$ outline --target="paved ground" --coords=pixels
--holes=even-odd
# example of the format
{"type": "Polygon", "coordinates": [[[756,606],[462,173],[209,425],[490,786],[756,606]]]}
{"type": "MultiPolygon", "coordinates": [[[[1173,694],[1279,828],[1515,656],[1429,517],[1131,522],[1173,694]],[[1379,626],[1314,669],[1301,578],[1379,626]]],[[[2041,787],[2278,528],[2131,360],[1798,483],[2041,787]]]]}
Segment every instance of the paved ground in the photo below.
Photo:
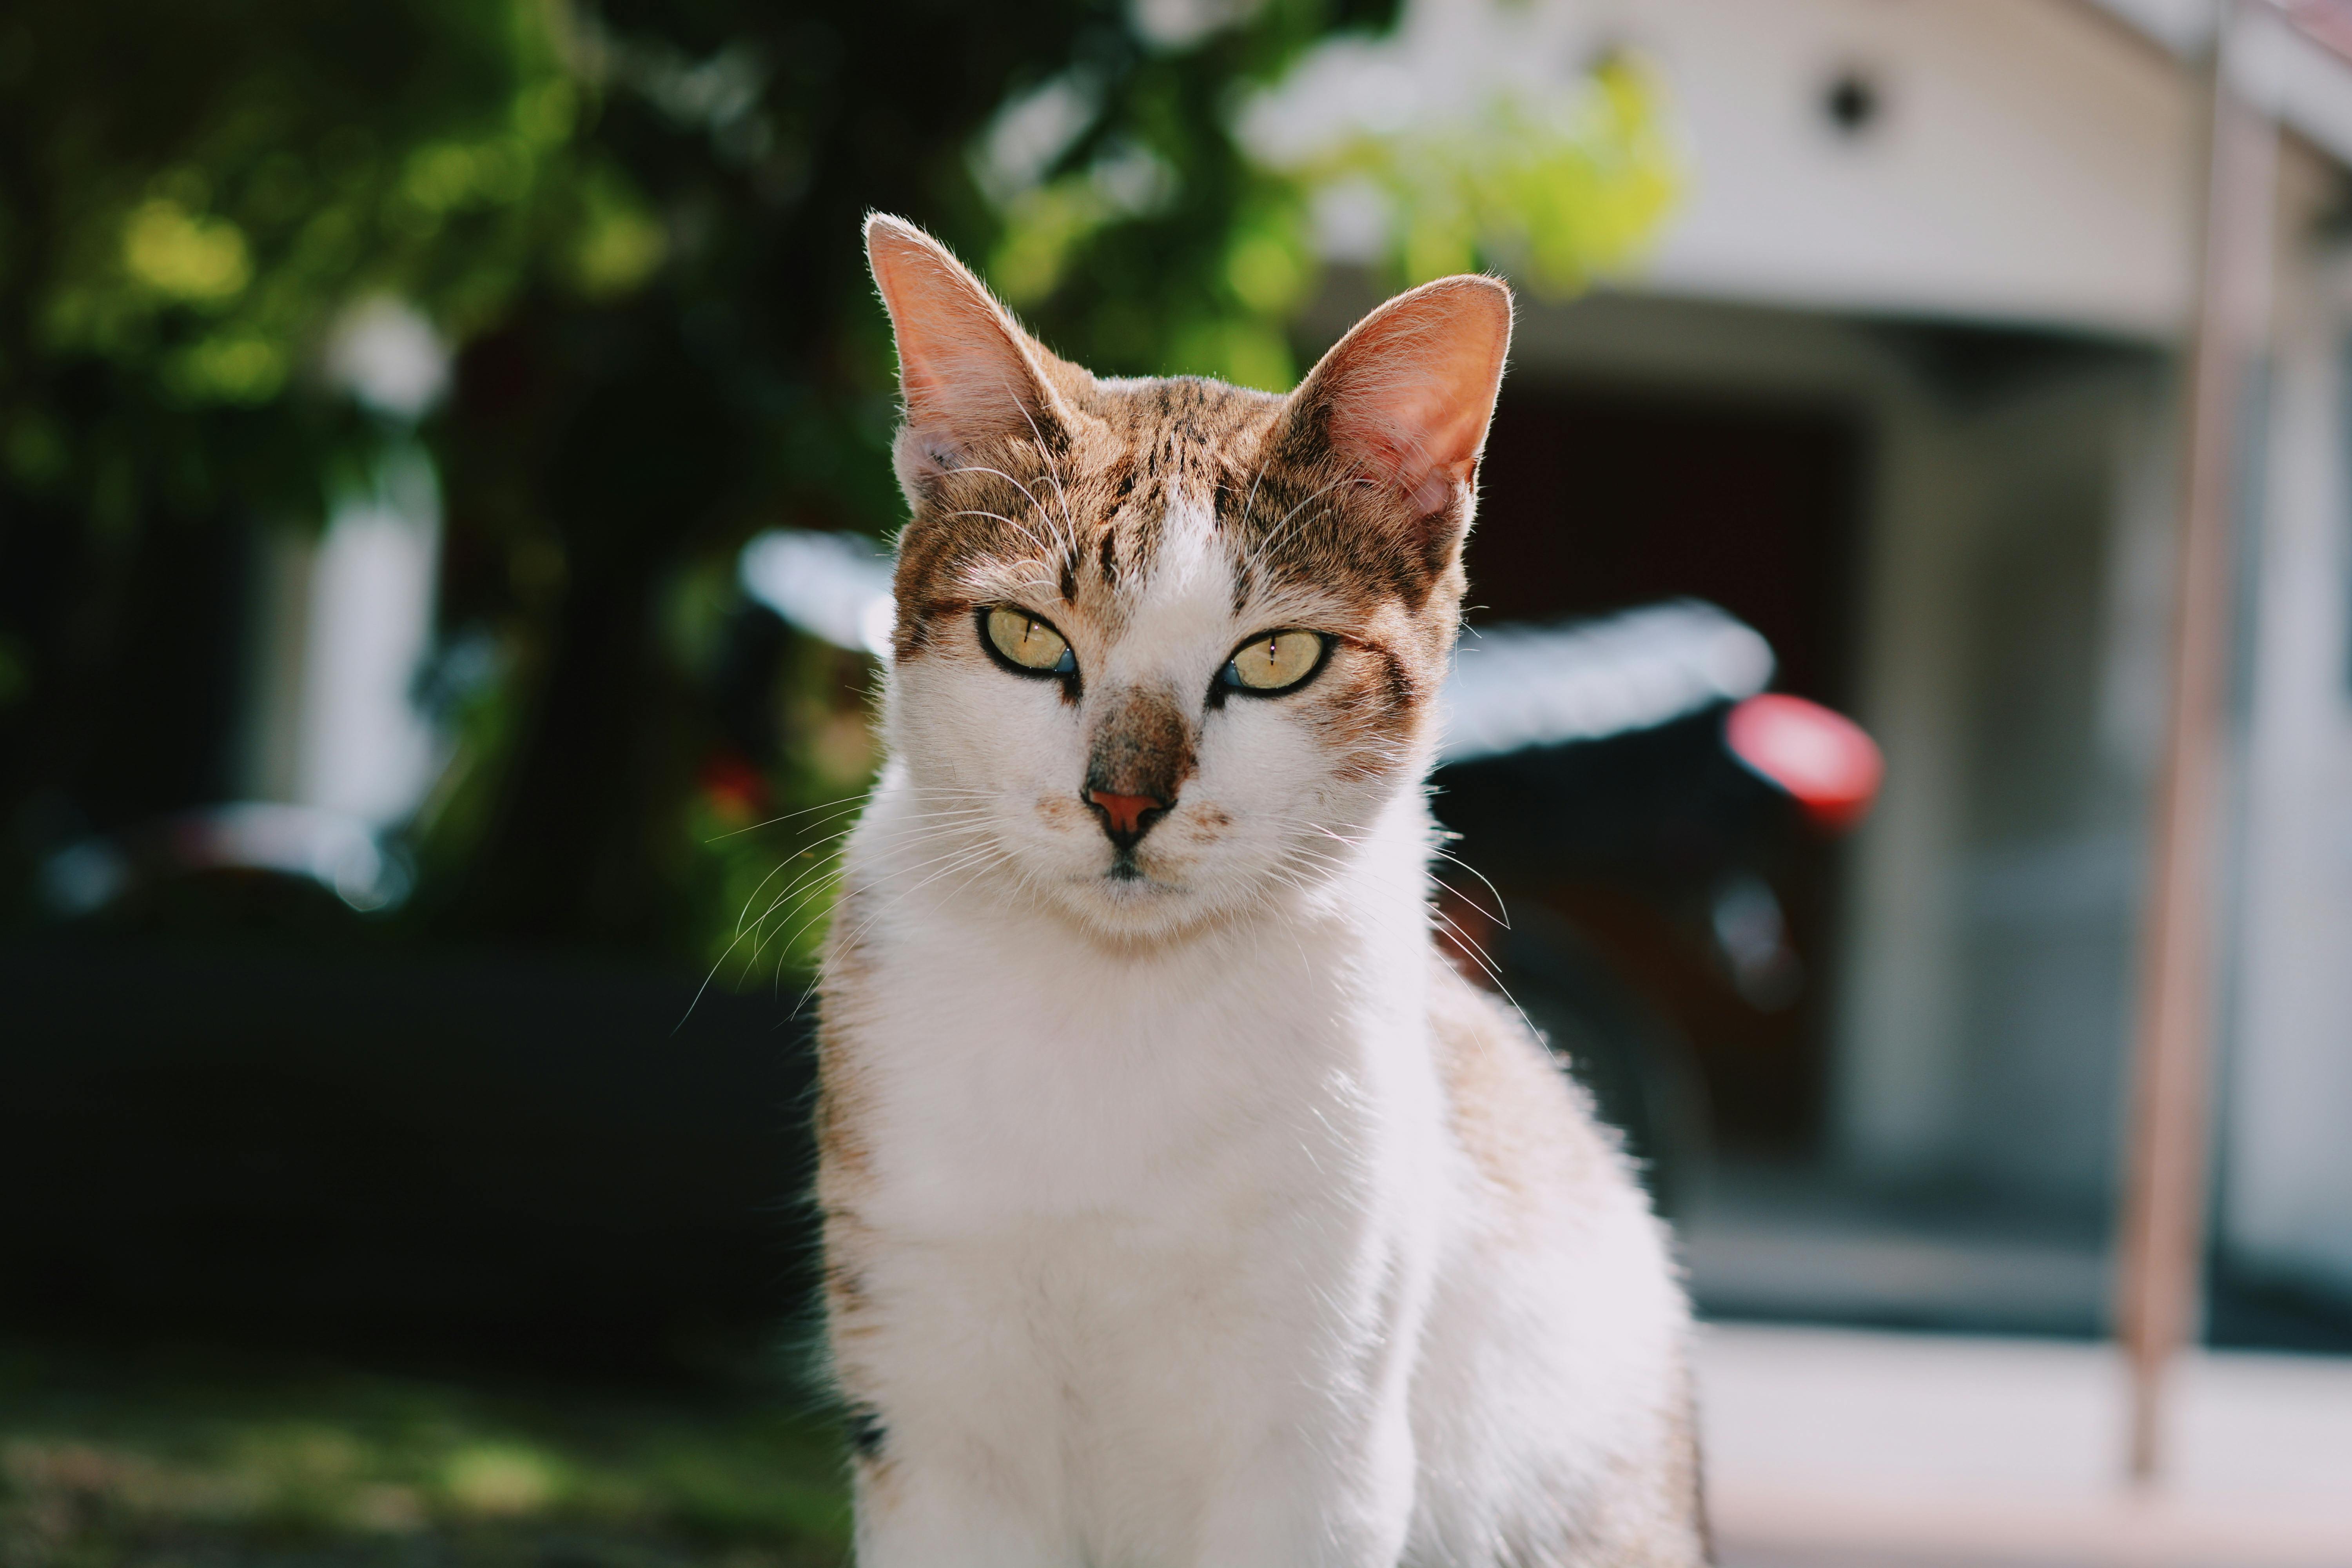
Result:
{"type": "Polygon", "coordinates": [[[2112,1348],[2091,1344],[1717,1324],[1704,1331],[1700,1368],[1712,1501],[1727,1568],[2352,1568],[2352,1359],[2210,1352],[2184,1363],[2171,1427],[2174,1461],[2166,1487],[2142,1497],[2122,1487],[2123,1370],[2112,1348]]]}

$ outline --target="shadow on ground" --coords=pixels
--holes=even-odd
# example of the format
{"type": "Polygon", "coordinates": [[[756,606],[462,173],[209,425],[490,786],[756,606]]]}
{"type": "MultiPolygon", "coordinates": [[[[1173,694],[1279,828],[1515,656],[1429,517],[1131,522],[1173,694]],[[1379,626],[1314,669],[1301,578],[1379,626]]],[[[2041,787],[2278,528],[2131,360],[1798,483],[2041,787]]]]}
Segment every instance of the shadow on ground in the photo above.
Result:
{"type": "Polygon", "coordinates": [[[534,1568],[651,1568],[705,1563],[731,1568],[814,1568],[847,1562],[849,1514],[837,1427],[761,1393],[657,1387],[593,1392],[517,1381],[372,1372],[243,1352],[69,1347],[18,1341],[0,1344],[0,1564],[7,1568],[314,1568],[528,1564],[534,1568]]]}

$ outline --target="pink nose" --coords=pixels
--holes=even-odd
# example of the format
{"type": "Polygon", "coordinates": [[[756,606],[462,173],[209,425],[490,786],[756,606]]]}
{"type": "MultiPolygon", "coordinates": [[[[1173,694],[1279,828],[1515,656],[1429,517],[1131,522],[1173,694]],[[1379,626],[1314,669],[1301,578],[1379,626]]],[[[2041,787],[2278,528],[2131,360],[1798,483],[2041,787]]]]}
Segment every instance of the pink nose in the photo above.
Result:
{"type": "Polygon", "coordinates": [[[1118,794],[1098,790],[1089,790],[1087,798],[1101,813],[1113,835],[1120,839],[1131,839],[1139,835],[1146,816],[1167,809],[1167,804],[1150,795],[1118,794]]]}

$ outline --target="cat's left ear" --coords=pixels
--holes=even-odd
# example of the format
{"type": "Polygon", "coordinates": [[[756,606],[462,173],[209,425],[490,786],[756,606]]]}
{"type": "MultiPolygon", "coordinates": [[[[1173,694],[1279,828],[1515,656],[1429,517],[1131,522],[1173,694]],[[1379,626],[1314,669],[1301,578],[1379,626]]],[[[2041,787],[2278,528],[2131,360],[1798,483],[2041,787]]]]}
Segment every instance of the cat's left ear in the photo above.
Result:
{"type": "Polygon", "coordinates": [[[1471,483],[1487,432],[1510,341],[1513,299],[1506,285],[1489,277],[1465,275],[1435,280],[1396,297],[1365,318],[1330,350],[1293,394],[1284,424],[1287,439],[1319,440],[1339,458],[1401,500],[1413,519],[1467,519],[1471,483]]]}
{"type": "Polygon", "coordinates": [[[940,243],[903,219],[875,213],[866,221],[865,237],[873,275],[892,321],[898,353],[905,419],[895,450],[899,476],[911,499],[918,486],[1008,441],[1044,440],[1068,415],[1048,372],[1057,362],[1025,333],[987,289],[940,243]]]}

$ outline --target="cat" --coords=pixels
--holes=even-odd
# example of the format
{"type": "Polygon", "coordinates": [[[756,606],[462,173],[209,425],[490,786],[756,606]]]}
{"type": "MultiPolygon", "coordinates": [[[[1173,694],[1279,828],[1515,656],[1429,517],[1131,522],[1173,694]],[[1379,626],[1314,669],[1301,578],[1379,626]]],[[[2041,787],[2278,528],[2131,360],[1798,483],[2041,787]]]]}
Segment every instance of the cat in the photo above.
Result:
{"type": "Polygon", "coordinates": [[[852,1415],[856,1556],[862,1568],[1512,1568],[1706,1561],[1685,1348],[1690,1319],[1665,1239],[1614,1140],[1519,1018],[1436,956],[1423,776],[1461,603],[1476,469],[1510,339],[1512,296],[1492,278],[1450,277],[1400,295],[1355,326],[1286,398],[1196,378],[1101,379],[1047,353],[939,242],[878,214],[865,228],[869,262],[897,335],[904,412],[893,461],[911,512],[896,551],[895,623],[879,723],[887,762],[849,844],[820,976],[819,1175],[831,1372],[852,1415]]]}

